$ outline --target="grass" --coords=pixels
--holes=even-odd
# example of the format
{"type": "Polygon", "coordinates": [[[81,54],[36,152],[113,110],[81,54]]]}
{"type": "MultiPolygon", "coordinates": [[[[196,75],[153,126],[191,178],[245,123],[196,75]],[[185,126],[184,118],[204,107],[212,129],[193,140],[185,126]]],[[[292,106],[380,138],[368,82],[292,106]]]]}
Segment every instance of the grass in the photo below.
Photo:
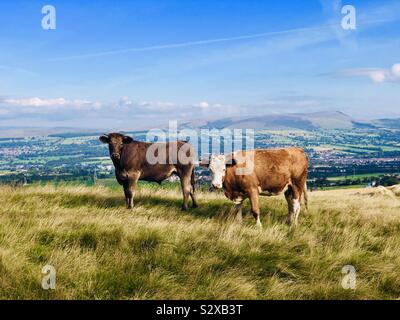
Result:
{"type": "Polygon", "coordinates": [[[285,225],[286,207],[283,197],[261,198],[263,230],[256,230],[252,216],[247,213],[242,226],[237,225],[230,213],[232,205],[221,193],[199,192],[200,208],[184,212],[180,212],[181,196],[178,189],[142,186],[136,195],[134,210],[125,210],[121,190],[105,187],[35,185],[30,187],[16,189],[0,186],[0,299],[396,299],[400,298],[400,200],[380,195],[363,194],[363,190],[342,190],[314,192],[310,194],[311,207],[308,214],[301,214],[298,229],[290,229],[285,225]],[[357,290],[346,290],[341,287],[342,267],[346,265],[353,265],[357,271],[357,290]],[[41,289],[42,267],[47,264],[54,266],[57,272],[56,290],[41,289]]]}

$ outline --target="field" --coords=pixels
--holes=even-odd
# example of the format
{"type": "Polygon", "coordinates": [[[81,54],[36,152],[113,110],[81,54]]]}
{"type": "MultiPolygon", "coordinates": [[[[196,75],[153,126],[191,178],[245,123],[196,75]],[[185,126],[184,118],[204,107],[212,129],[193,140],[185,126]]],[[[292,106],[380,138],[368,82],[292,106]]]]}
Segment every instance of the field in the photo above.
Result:
{"type": "Polygon", "coordinates": [[[246,215],[243,226],[237,225],[229,213],[232,205],[221,193],[199,192],[201,207],[184,213],[180,212],[181,196],[177,189],[141,185],[135,199],[136,207],[131,211],[125,209],[121,190],[104,186],[91,187],[74,186],[36,185],[17,189],[5,186],[0,187],[0,299],[278,299],[400,299],[400,198],[363,189],[311,192],[310,197],[310,209],[308,214],[301,214],[298,229],[291,229],[285,225],[286,207],[283,197],[263,198],[261,205],[263,229],[257,230],[250,214],[246,215]],[[43,290],[41,286],[42,267],[47,264],[54,266],[57,273],[56,290],[43,290]],[[343,275],[341,271],[344,265],[353,265],[357,272],[356,290],[345,290],[341,285],[343,275]]]}
{"type": "MultiPolygon", "coordinates": [[[[400,131],[392,130],[368,129],[315,130],[311,131],[297,130],[255,130],[254,148],[278,148],[295,146],[305,148],[310,161],[309,179],[314,181],[310,187],[327,187],[360,184],[366,185],[375,180],[373,176],[399,173],[400,164],[400,131]],[[356,183],[356,179],[364,179],[356,183]]],[[[28,137],[16,139],[6,138],[0,140],[0,183],[13,183],[24,175],[29,183],[48,181],[66,181],[88,179],[92,179],[95,173],[101,179],[114,178],[114,168],[110,159],[107,148],[98,139],[100,133],[67,133],[44,137],[28,137]]],[[[201,149],[206,150],[198,150],[198,155],[201,159],[201,153],[227,153],[223,146],[219,149],[212,145],[212,137],[216,137],[214,132],[202,137],[201,149]]],[[[207,178],[208,172],[201,168],[197,168],[197,175],[202,177],[199,183],[208,183],[207,178]]],[[[142,141],[146,140],[146,132],[129,132],[128,134],[142,141]]]]}
{"type": "Polygon", "coordinates": [[[344,176],[330,177],[327,179],[330,181],[350,180],[355,180],[365,178],[377,178],[386,174],[384,173],[367,173],[365,174],[359,174],[353,175],[349,174],[348,176],[344,176]]]}

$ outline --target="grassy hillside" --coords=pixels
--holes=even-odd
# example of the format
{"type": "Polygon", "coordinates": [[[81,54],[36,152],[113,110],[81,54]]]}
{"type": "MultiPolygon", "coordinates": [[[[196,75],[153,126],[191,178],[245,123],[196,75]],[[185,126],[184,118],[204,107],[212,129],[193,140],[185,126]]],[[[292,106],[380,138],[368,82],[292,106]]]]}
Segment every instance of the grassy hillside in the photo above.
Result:
{"type": "Polygon", "coordinates": [[[243,226],[238,226],[229,215],[231,204],[221,193],[199,193],[200,208],[184,213],[180,211],[181,197],[179,191],[169,188],[141,186],[135,201],[136,207],[131,211],[124,209],[123,191],[102,187],[66,186],[33,186],[16,190],[2,186],[0,192],[0,298],[37,299],[253,299],[343,299],[400,298],[400,201],[394,194],[376,193],[369,194],[361,190],[342,190],[310,193],[311,210],[300,217],[300,226],[294,231],[285,226],[286,206],[283,197],[262,198],[262,230],[255,229],[252,217],[247,214],[243,226]],[[57,271],[57,288],[51,292],[41,289],[41,268],[47,264],[53,265],[57,271]],[[345,290],[341,287],[342,267],[349,264],[357,269],[357,290],[345,290]]]}

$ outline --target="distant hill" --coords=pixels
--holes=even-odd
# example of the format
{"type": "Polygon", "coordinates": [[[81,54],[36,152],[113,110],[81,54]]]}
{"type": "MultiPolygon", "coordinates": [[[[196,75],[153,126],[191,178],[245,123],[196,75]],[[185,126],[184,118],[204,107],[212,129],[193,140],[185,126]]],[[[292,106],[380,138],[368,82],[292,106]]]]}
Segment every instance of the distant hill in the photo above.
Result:
{"type": "MultiPolygon", "coordinates": [[[[400,119],[380,119],[368,121],[360,121],[340,111],[328,111],[326,112],[275,114],[255,116],[240,116],[215,119],[196,119],[185,122],[181,122],[180,128],[192,128],[197,129],[201,128],[216,129],[230,128],[245,129],[293,130],[343,129],[361,128],[380,129],[384,128],[391,129],[400,129],[400,119]]],[[[65,127],[42,128],[38,127],[4,127],[0,129],[0,138],[17,138],[35,136],[73,137],[95,135],[111,131],[106,129],[92,129],[65,127]]],[[[115,129],[113,131],[130,132],[137,132],[137,129],[121,128],[121,130],[115,129]]],[[[159,127],[167,127],[167,123],[159,127]]]]}
{"type": "Polygon", "coordinates": [[[373,124],[377,127],[381,127],[393,129],[400,129],[400,118],[396,119],[381,119],[373,121],[373,124]]]}
{"type": "Polygon", "coordinates": [[[301,113],[285,114],[279,114],[265,115],[257,117],[240,117],[226,118],[208,121],[196,121],[188,122],[183,124],[184,127],[217,128],[215,129],[230,128],[243,128],[282,130],[293,129],[304,130],[327,129],[350,129],[356,127],[375,127],[374,125],[368,122],[360,122],[341,112],[337,111],[331,112],[320,112],[300,114],[301,113]]]}

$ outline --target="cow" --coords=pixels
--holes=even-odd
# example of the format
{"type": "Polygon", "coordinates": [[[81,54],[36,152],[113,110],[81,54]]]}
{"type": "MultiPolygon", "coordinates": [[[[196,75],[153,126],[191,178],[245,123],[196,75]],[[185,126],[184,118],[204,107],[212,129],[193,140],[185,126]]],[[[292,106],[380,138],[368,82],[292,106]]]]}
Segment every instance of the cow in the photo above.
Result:
{"type": "Polygon", "coordinates": [[[180,141],[176,141],[164,143],[149,143],[137,141],[130,137],[120,133],[110,133],[99,136],[99,140],[103,143],[108,144],[110,157],[114,165],[116,178],[119,184],[123,186],[127,209],[133,208],[133,194],[138,180],[160,183],[175,173],[180,179],[183,195],[183,200],[182,211],[188,210],[189,195],[192,200],[192,207],[195,208],[198,206],[195,194],[194,153],[192,146],[186,142],[180,141]],[[151,156],[158,156],[158,153],[163,153],[165,161],[148,161],[151,156]]]}
{"type": "Polygon", "coordinates": [[[273,196],[284,193],[286,199],[288,204],[288,213],[287,224],[297,226],[301,205],[301,196],[304,194],[305,206],[308,210],[308,202],[307,191],[308,159],[303,149],[299,148],[288,148],[286,149],[261,149],[235,152],[227,155],[211,155],[208,161],[202,160],[200,165],[209,168],[212,180],[212,186],[217,189],[223,189],[226,197],[235,202],[236,219],[240,224],[242,221],[242,206],[245,199],[249,198],[251,206],[251,211],[255,219],[257,227],[262,227],[260,220],[259,196],[273,196]]]}

